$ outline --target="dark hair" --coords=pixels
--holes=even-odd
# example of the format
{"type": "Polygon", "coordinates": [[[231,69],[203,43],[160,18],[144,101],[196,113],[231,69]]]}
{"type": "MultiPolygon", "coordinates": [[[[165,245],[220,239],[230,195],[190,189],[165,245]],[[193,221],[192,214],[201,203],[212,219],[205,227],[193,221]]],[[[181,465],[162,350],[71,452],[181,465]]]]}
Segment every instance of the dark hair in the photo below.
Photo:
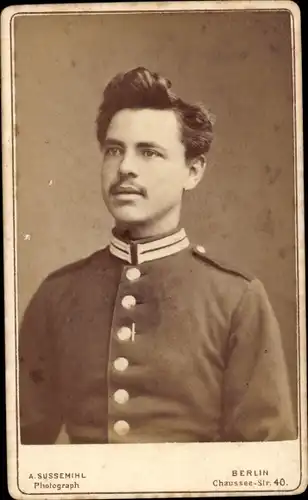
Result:
{"type": "Polygon", "coordinates": [[[182,131],[182,141],[185,147],[185,151],[186,159],[191,159],[208,152],[213,138],[213,119],[210,114],[202,105],[192,104],[185,102],[171,91],[171,82],[167,79],[142,67],[138,67],[125,73],[118,74],[109,82],[104,91],[103,96],[103,101],[100,106],[96,122],[97,128],[97,138],[101,146],[103,146],[109,125],[114,115],[119,111],[123,109],[141,109],[146,108],[162,110],[170,109],[174,111],[180,120],[182,131]]]}

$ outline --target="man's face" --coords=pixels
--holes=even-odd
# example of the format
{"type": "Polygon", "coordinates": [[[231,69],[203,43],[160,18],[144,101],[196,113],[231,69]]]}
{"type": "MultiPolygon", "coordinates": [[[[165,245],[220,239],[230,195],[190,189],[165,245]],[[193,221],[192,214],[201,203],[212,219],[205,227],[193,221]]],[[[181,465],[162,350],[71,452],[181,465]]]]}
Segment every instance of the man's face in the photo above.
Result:
{"type": "Polygon", "coordinates": [[[115,114],[109,126],[103,150],[102,185],[103,197],[107,207],[117,222],[136,227],[150,227],[152,233],[167,231],[178,224],[183,190],[189,182],[190,170],[185,161],[185,150],[181,140],[180,126],[173,110],[163,110],[143,109],[139,110],[125,109],[115,114]]]}

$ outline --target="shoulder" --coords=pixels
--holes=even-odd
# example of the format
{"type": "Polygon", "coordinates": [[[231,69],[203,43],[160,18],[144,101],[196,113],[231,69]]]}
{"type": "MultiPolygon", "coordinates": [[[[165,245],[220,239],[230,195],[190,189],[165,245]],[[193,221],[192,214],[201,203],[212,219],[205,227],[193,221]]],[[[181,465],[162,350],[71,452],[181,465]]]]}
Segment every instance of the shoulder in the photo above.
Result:
{"type": "Polygon", "coordinates": [[[71,292],[82,288],[86,282],[92,282],[94,276],[99,274],[97,270],[103,270],[109,266],[109,257],[108,246],[84,258],[71,263],[60,268],[52,272],[43,279],[32,296],[25,311],[25,316],[38,313],[44,310],[51,305],[54,299],[59,301],[66,295],[73,296],[71,292]]]}
{"type": "Polygon", "coordinates": [[[93,268],[104,267],[104,263],[106,263],[108,258],[108,253],[107,251],[108,247],[106,247],[97,251],[86,257],[73,262],[66,265],[52,272],[46,277],[45,282],[51,282],[55,280],[67,277],[73,277],[93,268]]]}
{"type": "Polygon", "coordinates": [[[218,257],[211,251],[201,245],[192,245],[190,248],[190,257],[193,261],[193,269],[195,282],[199,284],[206,298],[212,302],[217,304],[220,310],[227,311],[232,315],[236,310],[245,315],[247,311],[255,311],[261,307],[265,306],[268,301],[265,290],[259,278],[244,269],[239,268],[235,265],[229,263],[218,257]]]}
{"type": "Polygon", "coordinates": [[[256,279],[254,275],[248,272],[222,260],[218,257],[210,252],[202,245],[191,245],[191,250],[193,257],[197,259],[200,263],[211,268],[219,273],[227,275],[241,278],[247,282],[251,282],[256,279]]]}

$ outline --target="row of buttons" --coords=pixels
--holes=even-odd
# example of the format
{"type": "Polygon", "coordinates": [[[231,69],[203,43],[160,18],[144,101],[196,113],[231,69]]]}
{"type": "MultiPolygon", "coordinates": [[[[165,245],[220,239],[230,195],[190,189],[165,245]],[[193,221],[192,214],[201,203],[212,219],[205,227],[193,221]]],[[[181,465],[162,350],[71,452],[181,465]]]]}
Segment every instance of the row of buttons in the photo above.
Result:
{"type": "MultiPolygon", "coordinates": [[[[119,420],[114,423],[113,428],[116,434],[120,436],[125,436],[130,430],[130,426],[128,422],[124,420],[119,420]]],[[[128,402],[130,397],[128,392],[124,389],[118,389],[113,395],[114,401],[119,404],[124,404],[128,402]]],[[[134,333],[132,329],[126,326],[122,326],[117,332],[117,336],[120,341],[127,341],[133,337],[134,333]]],[[[123,308],[128,310],[134,308],[137,302],[136,299],[133,295],[127,295],[122,298],[121,304],[123,308]]],[[[113,365],[116,370],[121,372],[126,370],[128,368],[129,364],[128,360],[123,357],[119,357],[114,360],[113,365]]],[[[140,270],[136,268],[129,268],[126,272],[126,278],[130,281],[134,281],[140,278],[141,274],[140,270]]],[[[196,249],[199,253],[205,254],[206,252],[205,248],[201,246],[197,246],[196,249]]]]}
{"type": "MultiPolygon", "coordinates": [[[[124,436],[129,432],[130,428],[129,423],[123,420],[119,420],[114,423],[113,427],[115,432],[120,436],[124,436]]],[[[119,404],[124,404],[128,402],[130,396],[128,392],[124,389],[118,389],[113,395],[114,401],[119,404]]],[[[117,336],[120,341],[127,341],[132,338],[133,334],[132,329],[127,326],[122,326],[117,332],[117,336]]],[[[126,370],[129,365],[129,361],[124,357],[119,357],[114,360],[113,365],[116,370],[122,372],[126,370]]],[[[136,298],[132,295],[127,295],[122,298],[121,304],[124,308],[128,310],[134,307],[137,303],[136,298]]],[[[130,281],[134,281],[140,278],[141,274],[140,270],[137,268],[129,268],[126,272],[126,278],[130,281]]]]}

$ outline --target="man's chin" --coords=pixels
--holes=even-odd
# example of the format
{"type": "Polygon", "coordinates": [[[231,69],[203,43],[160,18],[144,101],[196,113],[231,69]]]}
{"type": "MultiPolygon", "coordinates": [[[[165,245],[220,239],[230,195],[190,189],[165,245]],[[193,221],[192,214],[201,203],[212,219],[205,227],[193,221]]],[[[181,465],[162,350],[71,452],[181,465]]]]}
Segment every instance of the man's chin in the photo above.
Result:
{"type": "Polygon", "coordinates": [[[142,225],[146,223],[148,219],[142,214],[140,212],[133,210],[128,209],[130,208],[125,207],[125,208],[114,210],[111,211],[112,216],[114,217],[115,221],[121,224],[136,225],[142,225]]]}

